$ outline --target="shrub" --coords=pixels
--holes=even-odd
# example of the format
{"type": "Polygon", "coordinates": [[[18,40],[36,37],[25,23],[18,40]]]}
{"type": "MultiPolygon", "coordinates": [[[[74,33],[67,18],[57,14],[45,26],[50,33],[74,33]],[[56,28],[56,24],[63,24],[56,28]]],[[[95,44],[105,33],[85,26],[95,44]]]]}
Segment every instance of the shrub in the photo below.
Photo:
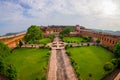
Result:
{"type": "Polygon", "coordinates": [[[109,71],[113,69],[113,64],[111,62],[107,62],[104,66],[104,70],[107,71],[109,71]]]}
{"type": "Polygon", "coordinates": [[[0,42],[0,56],[4,58],[8,56],[10,54],[10,50],[7,45],[3,44],[5,43],[0,42]]]}
{"type": "Polygon", "coordinates": [[[69,48],[69,44],[66,44],[65,47],[65,49],[68,49],[69,48]]]}
{"type": "Polygon", "coordinates": [[[87,47],[88,46],[91,44],[87,43],[87,47]]]}
{"type": "Polygon", "coordinates": [[[118,65],[118,60],[116,59],[112,59],[111,62],[113,65],[118,65]]]}
{"type": "Polygon", "coordinates": [[[5,70],[5,63],[3,59],[3,58],[0,57],[0,73],[3,74],[4,74],[5,70]]]}
{"type": "Polygon", "coordinates": [[[50,35],[49,38],[53,40],[55,37],[55,35],[50,35]]]}
{"type": "Polygon", "coordinates": [[[66,52],[68,56],[71,56],[71,53],[67,51],[66,52]]]}
{"type": "Polygon", "coordinates": [[[118,68],[120,68],[120,58],[117,59],[118,63],[118,68]]]}
{"type": "Polygon", "coordinates": [[[17,74],[16,70],[14,66],[10,64],[11,65],[8,65],[6,73],[9,80],[16,80],[17,78],[17,74]]]}
{"type": "Polygon", "coordinates": [[[102,46],[106,49],[109,49],[109,46],[102,46]]]}
{"type": "Polygon", "coordinates": [[[116,57],[119,58],[120,58],[120,41],[118,41],[115,45],[114,50],[113,51],[116,57]]]}
{"type": "Polygon", "coordinates": [[[100,39],[98,39],[96,40],[97,46],[98,46],[100,42],[100,39]]]}

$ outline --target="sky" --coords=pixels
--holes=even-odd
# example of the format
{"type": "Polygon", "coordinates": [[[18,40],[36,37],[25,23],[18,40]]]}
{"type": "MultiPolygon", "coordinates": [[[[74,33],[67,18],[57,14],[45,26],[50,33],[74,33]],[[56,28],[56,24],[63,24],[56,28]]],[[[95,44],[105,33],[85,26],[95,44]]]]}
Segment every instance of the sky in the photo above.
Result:
{"type": "Polygon", "coordinates": [[[78,24],[86,27],[87,28],[98,29],[109,30],[120,31],[120,0],[0,0],[0,35],[2,35],[9,32],[16,32],[26,30],[31,25],[40,25],[38,26],[45,25],[76,25],[78,24]]]}

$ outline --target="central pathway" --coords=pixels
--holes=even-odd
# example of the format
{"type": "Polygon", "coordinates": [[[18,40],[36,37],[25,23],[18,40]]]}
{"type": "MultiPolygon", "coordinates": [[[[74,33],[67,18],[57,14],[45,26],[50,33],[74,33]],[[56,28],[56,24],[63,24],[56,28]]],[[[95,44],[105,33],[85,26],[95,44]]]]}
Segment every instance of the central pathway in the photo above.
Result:
{"type": "Polygon", "coordinates": [[[68,57],[65,52],[64,45],[64,43],[60,41],[59,37],[56,37],[53,42],[53,43],[50,44],[51,48],[52,48],[51,53],[51,54],[49,62],[49,67],[47,76],[47,80],[77,80],[77,78],[73,68],[68,57]]]}

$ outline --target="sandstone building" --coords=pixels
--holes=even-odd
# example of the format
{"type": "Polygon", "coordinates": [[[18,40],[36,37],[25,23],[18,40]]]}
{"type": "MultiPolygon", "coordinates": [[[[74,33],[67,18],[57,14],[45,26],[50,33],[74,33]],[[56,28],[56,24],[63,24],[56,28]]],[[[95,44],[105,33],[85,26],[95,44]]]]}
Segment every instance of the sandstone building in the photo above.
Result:
{"type": "MultiPolygon", "coordinates": [[[[104,46],[110,46],[108,47],[112,50],[117,41],[119,41],[120,39],[120,35],[115,35],[107,33],[99,32],[97,32],[91,29],[88,29],[82,26],[76,25],[77,26],[72,26],[73,28],[74,30],[75,28],[74,32],[70,32],[70,36],[79,36],[77,35],[86,36],[91,36],[94,40],[99,39],[100,39],[101,43],[100,44],[104,46]]],[[[40,27],[43,31],[44,32],[44,36],[49,36],[51,34],[59,34],[63,29],[64,28],[68,26],[50,26],[46,27],[42,26],[44,27],[40,27]]]]}

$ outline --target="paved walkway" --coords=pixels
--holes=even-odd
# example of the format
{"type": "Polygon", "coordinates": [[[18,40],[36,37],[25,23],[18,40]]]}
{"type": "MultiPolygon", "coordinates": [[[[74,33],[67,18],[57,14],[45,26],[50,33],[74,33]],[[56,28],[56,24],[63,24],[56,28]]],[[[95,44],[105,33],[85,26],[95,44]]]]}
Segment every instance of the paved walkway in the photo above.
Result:
{"type": "Polygon", "coordinates": [[[120,71],[119,74],[113,79],[116,80],[120,80],[120,71]]]}
{"type": "Polygon", "coordinates": [[[105,77],[103,80],[120,80],[119,78],[120,78],[120,76],[118,74],[119,74],[120,71],[120,69],[115,69],[112,73],[105,77]],[[118,76],[117,76],[118,75],[118,76]]]}
{"type": "Polygon", "coordinates": [[[67,55],[65,54],[64,43],[60,41],[62,40],[59,39],[59,37],[56,37],[53,42],[53,43],[50,44],[51,48],[52,48],[51,53],[51,54],[49,62],[49,67],[48,71],[47,80],[78,80],[75,73],[73,68],[67,55]]]}

